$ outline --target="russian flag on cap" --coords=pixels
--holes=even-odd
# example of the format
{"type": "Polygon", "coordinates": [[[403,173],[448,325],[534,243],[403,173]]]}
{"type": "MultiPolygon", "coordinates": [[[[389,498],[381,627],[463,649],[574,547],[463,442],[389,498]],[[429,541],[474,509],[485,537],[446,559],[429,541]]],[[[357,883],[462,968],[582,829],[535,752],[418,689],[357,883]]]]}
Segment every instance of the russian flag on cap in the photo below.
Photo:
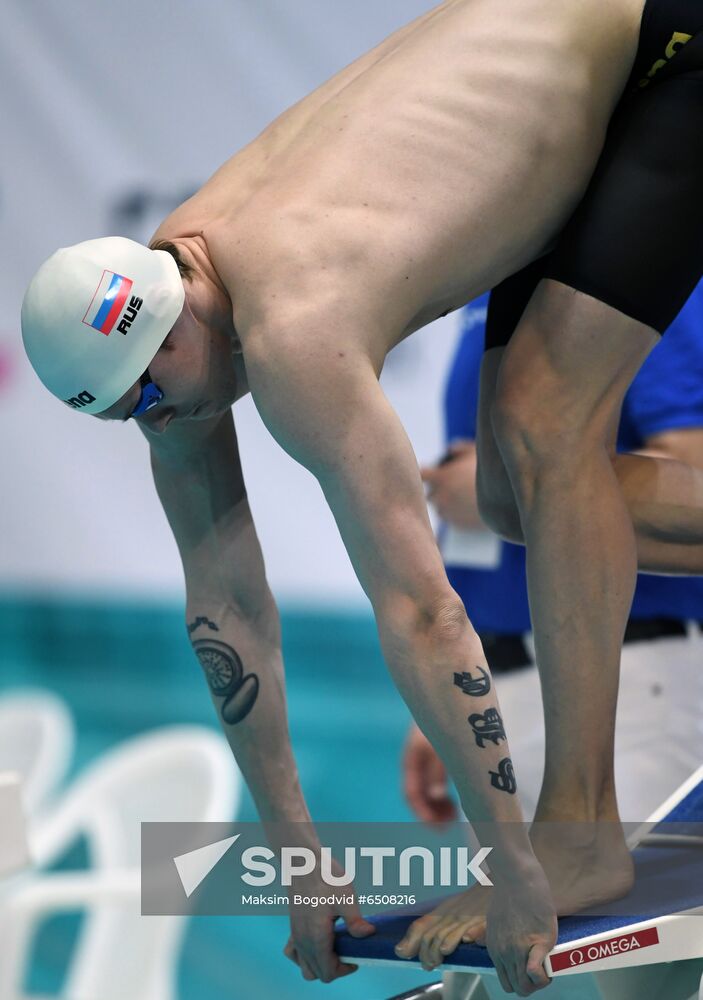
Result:
{"type": "Polygon", "coordinates": [[[104,270],[99,284],[82,322],[106,335],[110,333],[127,299],[133,284],[131,279],[108,270],[104,270]]]}

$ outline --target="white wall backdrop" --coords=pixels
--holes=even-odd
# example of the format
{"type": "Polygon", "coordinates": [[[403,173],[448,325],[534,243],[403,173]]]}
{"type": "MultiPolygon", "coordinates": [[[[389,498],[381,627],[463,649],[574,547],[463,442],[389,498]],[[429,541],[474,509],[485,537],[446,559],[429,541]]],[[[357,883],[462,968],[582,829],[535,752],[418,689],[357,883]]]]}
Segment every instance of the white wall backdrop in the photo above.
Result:
{"type": "MultiPolygon", "coordinates": [[[[118,7],[103,0],[2,0],[0,43],[0,393],[2,496],[0,519],[0,589],[34,588],[173,596],[182,592],[181,563],[151,483],[145,444],[136,427],[108,425],[70,411],[43,390],[24,358],[18,326],[23,290],[37,266],[59,246],[102,235],[120,234],[146,241],[160,220],[277,114],[393,30],[433,5],[428,0],[124,0],[118,7]]],[[[265,431],[249,399],[234,407],[246,479],[274,591],[285,600],[346,602],[364,600],[315,480],[286,456],[265,431]]],[[[421,462],[435,458],[441,446],[440,391],[457,323],[451,316],[418,333],[390,356],[383,377],[383,386],[402,417],[421,462]]]]}

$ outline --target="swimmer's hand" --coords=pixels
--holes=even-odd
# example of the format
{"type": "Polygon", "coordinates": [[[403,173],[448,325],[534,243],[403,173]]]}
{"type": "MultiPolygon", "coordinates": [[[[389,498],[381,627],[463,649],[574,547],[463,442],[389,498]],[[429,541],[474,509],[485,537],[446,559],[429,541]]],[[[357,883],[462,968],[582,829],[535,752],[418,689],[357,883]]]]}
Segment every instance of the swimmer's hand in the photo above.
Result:
{"type": "Polygon", "coordinates": [[[501,985],[506,992],[515,992],[519,996],[529,996],[551,983],[544,968],[545,959],[557,941],[557,920],[548,881],[540,866],[536,864],[510,875],[503,874],[500,880],[491,870],[494,884],[487,916],[486,945],[496,968],[501,985]]]}
{"type": "MultiPolygon", "coordinates": [[[[352,885],[336,887],[329,886],[318,877],[297,881],[290,894],[291,903],[290,912],[291,935],[283,953],[299,966],[304,979],[309,981],[320,980],[327,983],[355,972],[359,966],[341,962],[334,948],[334,921],[339,917],[345,920],[348,932],[354,937],[363,938],[375,933],[375,927],[362,917],[352,885]],[[294,893],[307,897],[353,896],[353,902],[334,906],[326,904],[315,907],[303,904],[293,905],[294,893]]],[[[342,869],[335,864],[332,869],[339,875],[342,869]]]]}
{"type": "Polygon", "coordinates": [[[457,818],[457,806],[450,794],[446,770],[441,760],[431,744],[417,726],[413,724],[409,730],[404,749],[402,763],[404,792],[408,804],[418,819],[425,823],[440,824],[451,822],[457,818]]]}

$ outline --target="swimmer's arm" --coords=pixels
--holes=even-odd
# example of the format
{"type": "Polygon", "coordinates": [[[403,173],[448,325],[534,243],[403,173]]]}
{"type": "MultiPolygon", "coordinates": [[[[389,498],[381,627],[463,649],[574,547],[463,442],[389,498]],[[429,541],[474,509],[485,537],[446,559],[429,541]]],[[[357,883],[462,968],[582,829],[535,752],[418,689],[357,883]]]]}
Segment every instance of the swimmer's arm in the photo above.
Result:
{"type": "Polygon", "coordinates": [[[142,428],[150,444],[151,460],[156,489],[176,539],[184,568],[187,593],[187,623],[189,638],[208,678],[214,675],[224,685],[230,665],[239,658],[246,681],[233,695],[219,696],[211,683],[209,688],[219,719],[263,821],[310,821],[301,789],[288,734],[279,615],[267,582],[261,550],[247,499],[231,412],[211,420],[170,424],[163,434],[153,434],[142,428]]]}
{"type": "MultiPolygon", "coordinates": [[[[460,601],[449,585],[428,517],[417,461],[407,435],[379,385],[376,367],[358,345],[368,339],[362,332],[343,341],[331,322],[312,327],[325,332],[297,335],[293,318],[275,335],[263,332],[251,337],[245,351],[249,386],[263,420],[278,442],[317,477],[336,521],[357,575],[373,606],[386,661],[413,713],[453,773],[465,812],[474,819],[511,819],[516,830],[522,818],[515,796],[491,788],[488,756],[466,741],[462,698],[457,699],[453,672],[474,669],[482,654],[460,601]]],[[[511,857],[517,866],[528,858],[521,846],[511,857]]]]}

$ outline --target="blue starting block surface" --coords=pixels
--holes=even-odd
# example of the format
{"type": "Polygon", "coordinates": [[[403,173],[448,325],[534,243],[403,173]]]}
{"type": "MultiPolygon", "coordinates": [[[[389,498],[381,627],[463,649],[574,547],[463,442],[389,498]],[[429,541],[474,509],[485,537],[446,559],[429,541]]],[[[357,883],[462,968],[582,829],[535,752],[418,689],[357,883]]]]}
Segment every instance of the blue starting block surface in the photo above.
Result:
{"type": "MultiPolygon", "coordinates": [[[[589,972],[635,964],[666,962],[703,957],[703,772],[702,768],[652,816],[639,833],[639,845],[632,851],[636,872],[635,888],[626,898],[599,908],[598,913],[585,913],[560,919],[557,944],[548,961],[548,973],[558,975],[560,971],[589,972]]],[[[367,917],[376,928],[375,935],[359,940],[348,934],[342,925],[336,934],[336,950],[344,958],[359,964],[419,964],[396,956],[394,950],[412,922],[437,904],[438,900],[424,905],[367,917]]],[[[461,943],[442,968],[447,970],[480,972],[494,969],[486,948],[461,943]]]]}

